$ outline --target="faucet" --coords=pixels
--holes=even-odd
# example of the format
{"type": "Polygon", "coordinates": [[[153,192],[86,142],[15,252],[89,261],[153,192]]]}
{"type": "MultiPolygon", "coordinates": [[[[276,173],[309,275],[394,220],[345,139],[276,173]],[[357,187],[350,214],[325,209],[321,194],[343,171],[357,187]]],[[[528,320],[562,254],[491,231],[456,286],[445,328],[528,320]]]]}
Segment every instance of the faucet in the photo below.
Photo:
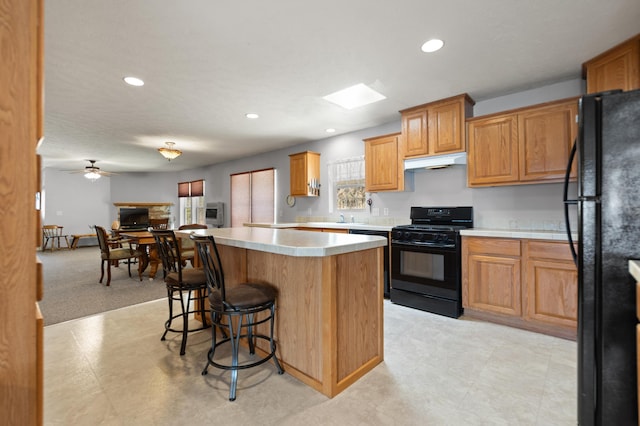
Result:
{"type": "Polygon", "coordinates": [[[344,214],[340,214],[340,223],[344,223],[345,221],[344,214]]]}
{"type": "Polygon", "coordinates": [[[352,215],[350,216],[351,222],[351,223],[355,223],[355,220],[354,215],[352,215]]]}

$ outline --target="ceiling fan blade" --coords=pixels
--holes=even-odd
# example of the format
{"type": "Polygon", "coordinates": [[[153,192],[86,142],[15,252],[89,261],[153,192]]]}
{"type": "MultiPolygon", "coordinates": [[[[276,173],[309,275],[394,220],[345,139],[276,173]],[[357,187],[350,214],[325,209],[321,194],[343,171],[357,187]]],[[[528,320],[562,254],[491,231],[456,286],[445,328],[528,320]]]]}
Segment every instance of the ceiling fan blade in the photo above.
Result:
{"type": "Polygon", "coordinates": [[[107,177],[110,176],[118,174],[116,173],[101,170],[99,166],[95,166],[96,160],[86,160],[89,161],[90,165],[85,167],[84,169],[68,171],[69,173],[80,174],[95,173],[101,176],[105,176],[107,177]]]}

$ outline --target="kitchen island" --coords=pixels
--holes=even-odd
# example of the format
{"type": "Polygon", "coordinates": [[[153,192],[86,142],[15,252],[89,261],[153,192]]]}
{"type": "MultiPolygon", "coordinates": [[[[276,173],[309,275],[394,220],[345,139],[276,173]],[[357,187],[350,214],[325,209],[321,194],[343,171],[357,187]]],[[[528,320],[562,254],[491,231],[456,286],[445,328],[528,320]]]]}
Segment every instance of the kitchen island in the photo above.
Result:
{"type": "MultiPolygon", "coordinates": [[[[190,231],[198,235],[213,235],[220,251],[227,287],[246,282],[270,283],[278,289],[275,335],[277,343],[277,354],[286,372],[329,397],[335,396],[383,361],[383,250],[386,240],[381,237],[266,228],[243,227],[239,228],[220,228],[190,231]]],[[[176,232],[184,238],[188,232],[176,232]]]]}

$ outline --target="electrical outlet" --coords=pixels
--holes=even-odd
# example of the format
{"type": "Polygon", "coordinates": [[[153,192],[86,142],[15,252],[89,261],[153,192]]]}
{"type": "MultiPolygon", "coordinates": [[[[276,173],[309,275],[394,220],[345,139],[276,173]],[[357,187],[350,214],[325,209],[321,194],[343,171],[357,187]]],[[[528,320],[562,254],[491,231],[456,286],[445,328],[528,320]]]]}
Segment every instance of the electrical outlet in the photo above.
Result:
{"type": "Polygon", "coordinates": [[[389,214],[389,210],[388,208],[384,208],[383,210],[383,214],[384,216],[388,216],[389,214]]]}
{"type": "Polygon", "coordinates": [[[372,211],[372,216],[379,216],[379,208],[373,208],[372,211]]]}

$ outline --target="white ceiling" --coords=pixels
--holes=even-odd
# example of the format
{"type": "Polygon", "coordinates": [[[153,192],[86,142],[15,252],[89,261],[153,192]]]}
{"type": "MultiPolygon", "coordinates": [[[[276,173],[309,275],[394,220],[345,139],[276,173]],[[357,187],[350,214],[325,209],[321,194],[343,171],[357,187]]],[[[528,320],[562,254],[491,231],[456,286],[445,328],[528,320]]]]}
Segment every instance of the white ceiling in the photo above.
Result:
{"type": "Polygon", "coordinates": [[[115,172],[184,170],[329,137],[324,129],[332,127],[340,134],[398,120],[401,109],[466,92],[477,101],[549,83],[580,77],[581,63],[640,31],[640,1],[636,0],[447,0],[326,0],[322,1],[282,0],[216,0],[58,0],[45,2],[45,140],[39,150],[45,167],[63,170],[82,169],[91,158],[104,170],[115,172]],[[386,100],[349,111],[324,101],[321,97],[362,81],[386,96],[386,100]],[[173,140],[184,155],[169,163],[155,150],[173,140]],[[446,47],[432,55],[420,52],[421,43],[434,37],[443,39],[446,47]],[[121,79],[131,74],[147,82],[143,87],[127,86],[121,79]],[[261,114],[257,121],[244,118],[247,111],[261,114]]]}

